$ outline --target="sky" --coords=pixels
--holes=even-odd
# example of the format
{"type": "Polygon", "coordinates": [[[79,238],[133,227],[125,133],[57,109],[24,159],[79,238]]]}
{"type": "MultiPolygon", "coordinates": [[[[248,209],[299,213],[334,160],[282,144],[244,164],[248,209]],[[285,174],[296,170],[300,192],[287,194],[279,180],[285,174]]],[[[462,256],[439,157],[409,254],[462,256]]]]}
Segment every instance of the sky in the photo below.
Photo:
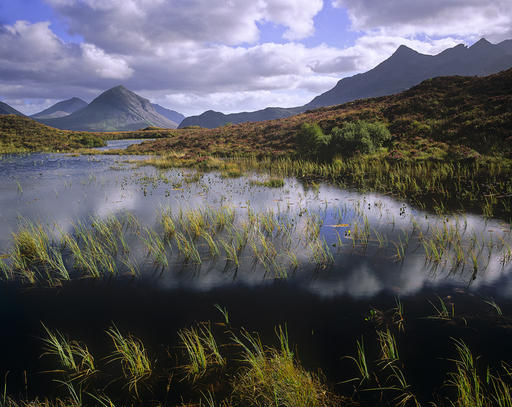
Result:
{"type": "Polygon", "coordinates": [[[512,38],[512,0],[187,0],[0,0],[0,99],[26,114],[33,114],[61,100],[76,96],[89,102],[105,90],[121,84],[156,103],[187,115],[199,114],[210,109],[225,112],[251,111],[271,106],[289,107],[302,105],[334,86],[341,78],[369,70],[387,58],[402,44],[426,54],[434,54],[461,43],[470,45],[483,37],[494,43],[512,38]]]}

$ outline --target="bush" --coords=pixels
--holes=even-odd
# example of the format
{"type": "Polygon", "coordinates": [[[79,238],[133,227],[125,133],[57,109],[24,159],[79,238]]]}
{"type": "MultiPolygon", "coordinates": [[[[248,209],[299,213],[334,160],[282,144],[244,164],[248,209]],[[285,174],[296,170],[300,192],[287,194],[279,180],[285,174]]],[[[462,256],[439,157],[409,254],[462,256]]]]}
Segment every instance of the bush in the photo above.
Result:
{"type": "Polygon", "coordinates": [[[104,140],[97,136],[91,135],[83,135],[77,140],[80,145],[81,145],[88,148],[100,147],[105,146],[105,144],[104,140]]]}
{"type": "Polygon", "coordinates": [[[370,123],[363,121],[357,121],[344,123],[342,127],[336,127],[332,129],[329,147],[329,151],[331,155],[351,156],[357,153],[366,154],[375,152],[379,148],[392,137],[387,127],[382,122],[370,123]]]}
{"type": "Polygon", "coordinates": [[[351,156],[357,153],[366,154],[373,153],[392,137],[385,124],[379,122],[371,123],[359,120],[354,122],[346,122],[340,127],[334,127],[329,135],[325,135],[318,124],[314,124],[304,123],[296,138],[298,152],[301,156],[309,158],[315,158],[330,159],[337,155],[342,156],[351,156]]]}
{"type": "Polygon", "coordinates": [[[331,139],[331,135],[325,135],[319,125],[315,123],[313,124],[303,123],[300,131],[297,136],[296,140],[299,154],[303,156],[317,158],[324,155],[327,151],[331,139]]]}

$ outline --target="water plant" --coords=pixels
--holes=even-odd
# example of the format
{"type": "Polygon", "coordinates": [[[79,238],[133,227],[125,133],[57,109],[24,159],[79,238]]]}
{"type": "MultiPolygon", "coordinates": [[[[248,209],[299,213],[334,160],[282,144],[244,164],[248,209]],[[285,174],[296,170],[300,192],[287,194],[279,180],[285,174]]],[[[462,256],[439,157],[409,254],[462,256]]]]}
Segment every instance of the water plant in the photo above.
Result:
{"type": "Polygon", "coordinates": [[[136,396],[139,397],[139,384],[150,377],[152,373],[152,366],[143,343],[141,340],[136,338],[131,335],[123,336],[116,326],[112,325],[106,332],[111,339],[115,349],[108,359],[113,362],[118,360],[121,365],[123,374],[128,383],[129,389],[134,391],[136,396]]]}
{"type": "Polygon", "coordinates": [[[212,332],[210,323],[202,323],[188,329],[184,328],[177,333],[186,352],[187,362],[183,367],[186,377],[194,381],[204,375],[211,366],[216,366],[221,368],[225,366],[226,362],[221,353],[212,332]]]}

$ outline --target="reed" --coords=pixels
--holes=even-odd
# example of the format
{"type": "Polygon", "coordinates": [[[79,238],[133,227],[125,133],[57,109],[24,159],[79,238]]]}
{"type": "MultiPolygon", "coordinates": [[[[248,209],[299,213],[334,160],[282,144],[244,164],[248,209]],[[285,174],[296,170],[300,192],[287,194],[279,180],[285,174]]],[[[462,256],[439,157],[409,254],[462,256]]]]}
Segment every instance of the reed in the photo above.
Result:
{"type": "Polygon", "coordinates": [[[95,365],[94,358],[88,349],[86,345],[80,343],[74,340],[70,340],[58,331],[53,332],[47,328],[43,323],[42,325],[46,333],[46,337],[42,338],[44,345],[44,352],[41,356],[55,356],[58,360],[62,368],[61,372],[68,374],[72,380],[84,381],[97,372],[95,365]]]}
{"type": "Polygon", "coordinates": [[[279,327],[275,330],[281,347],[264,349],[259,337],[243,331],[238,335],[233,334],[233,340],[242,350],[242,359],[246,366],[233,380],[234,397],[244,406],[265,407],[316,407],[330,405],[329,393],[327,389],[316,376],[304,370],[300,364],[296,361],[290,349],[286,330],[279,327]]]}
{"type": "Polygon", "coordinates": [[[109,357],[110,362],[119,361],[122,368],[123,375],[128,382],[129,391],[134,391],[136,396],[139,397],[139,384],[150,377],[152,373],[152,368],[151,363],[148,357],[147,352],[142,341],[130,335],[124,337],[114,324],[106,332],[111,339],[114,346],[114,351],[109,357]]]}
{"type": "Polygon", "coordinates": [[[357,350],[357,357],[350,356],[346,356],[343,358],[349,359],[353,361],[357,369],[358,373],[358,377],[352,378],[343,382],[345,383],[353,381],[358,381],[360,386],[365,382],[370,380],[370,375],[364,345],[364,341],[362,337],[361,340],[362,341],[356,340],[357,350]]]}
{"type": "Polygon", "coordinates": [[[203,323],[188,329],[186,328],[179,331],[178,335],[187,357],[187,362],[183,367],[186,377],[194,381],[206,374],[207,370],[213,366],[222,367],[226,366],[226,361],[221,354],[218,346],[212,332],[210,323],[203,323]]]}

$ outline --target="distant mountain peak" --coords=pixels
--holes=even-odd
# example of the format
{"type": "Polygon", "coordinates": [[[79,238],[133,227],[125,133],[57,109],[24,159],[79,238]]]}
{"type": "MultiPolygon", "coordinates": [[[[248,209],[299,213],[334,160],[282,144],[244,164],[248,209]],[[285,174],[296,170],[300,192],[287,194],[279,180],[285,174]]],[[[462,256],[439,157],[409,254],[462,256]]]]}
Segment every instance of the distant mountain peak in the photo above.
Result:
{"type": "Polygon", "coordinates": [[[480,39],[480,40],[473,44],[470,48],[471,49],[486,48],[493,45],[493,44],[488,41],[487,39],[483,38],[480,39]]]}
{"type": "Polygon", "coordinates": [[[117,90],[126,91],[130,91],[123,85],[118,85],[116,86],[111,88],[106,91],[113,91],[117,90]]]}
{"type": "Polygon", "coordinates": [[[418,52],[407,46],[402,44],[397,49],[393,54],[392,56],[399,55],[414,55],[419,54],[418,52]]]}
{"type": "Polygon", "coordinates": [[[171,128],[176,128],[177,124],[171,120],[157,112],[149,100],[131,91],[122,85],[118,85],[105,91],[98,96],[87,106],[67,116],[58,118],[43,119],[44,123],[54,127],[71,130],[92,131],[111,131],[134,130],[150,126],[154,127],[171,128]]]}
{"type": "Polygon", "coordinates": [[[57,118],[66,116],[75,112],[87,106],[87,103],[81,99],[77,97],[72,97],[72,98],[59,102],[42,111],[32,115],[33,118],[46,119],[57,118]]]}

